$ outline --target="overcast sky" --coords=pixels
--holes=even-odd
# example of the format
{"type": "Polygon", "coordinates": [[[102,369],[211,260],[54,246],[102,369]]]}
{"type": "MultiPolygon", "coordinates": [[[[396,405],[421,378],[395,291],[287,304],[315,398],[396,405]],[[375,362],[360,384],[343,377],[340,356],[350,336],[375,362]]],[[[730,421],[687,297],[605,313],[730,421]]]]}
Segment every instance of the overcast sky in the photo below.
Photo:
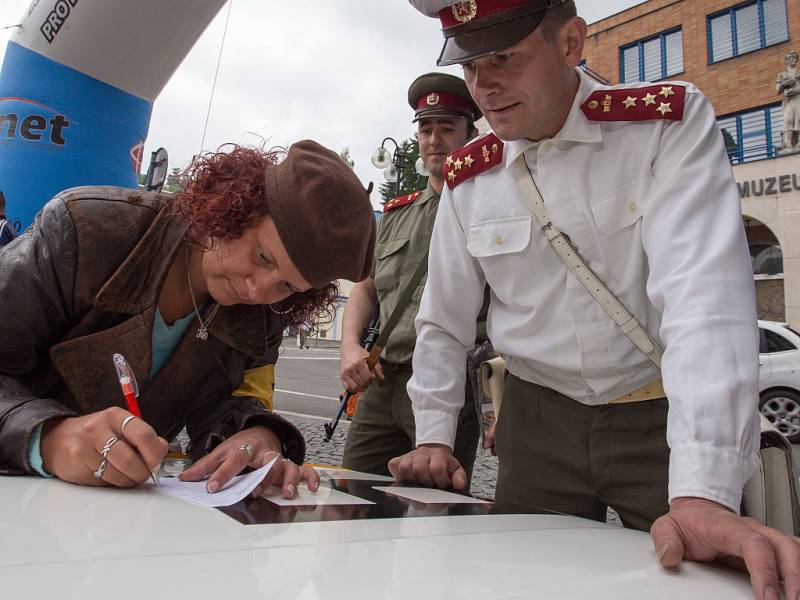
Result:
{"type": "MultiPolygon", "coordinates": [[[[383,174],[372,166],[368,158],[384,137],[391,136],[399,141],[413,135],[412,111],[407,102],[407,87],[416,76],[437,69],[460,75],[460,67],[438,69],[435,64],[442,40],[437,20],[424,17],[403,0],[230,0],[230,17],[203,150],[214,149],[226,142],[258,144],[263,137],[269,144],[286,146],[299,139],[312,138],[338,152],[348,146],[355,163],[355,170],[365,185],[372,179],[377,185],[383,181],[383,174]]],[[[229,3],[225,4],[155,101],[144,157],[146,166],[152,150],[162,146],[169,150],[170,166],[184,167],[200,149],[229,3]]],[[[577,0],[578,12],[590,23],[635,5],[643,0],[577,0]]],[[[0,28],[18,24],[30,0],[0,0],[0,28]]],[[[0,49],[4,50],[13,28],[0,30],[0,49]]]]}

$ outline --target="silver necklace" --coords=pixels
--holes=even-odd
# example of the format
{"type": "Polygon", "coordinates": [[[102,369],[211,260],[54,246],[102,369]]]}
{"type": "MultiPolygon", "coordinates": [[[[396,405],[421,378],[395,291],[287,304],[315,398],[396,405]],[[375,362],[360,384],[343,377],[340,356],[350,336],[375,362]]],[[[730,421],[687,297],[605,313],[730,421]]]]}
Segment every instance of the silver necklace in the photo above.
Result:
{"type": "Polygon", "coordinates": [[[188,246],[184,246],[186,255],[186,267],[187,279],[191,298],[195,314],[201,326],[197,329],[196,336],[198,339],[205,340],[208,338],[208,327],[221,305],[217,302],[215,305],[206,321],[204,321],[200,315],[194,294],[189,269],[189,260],[190,256],[188,246]]]}

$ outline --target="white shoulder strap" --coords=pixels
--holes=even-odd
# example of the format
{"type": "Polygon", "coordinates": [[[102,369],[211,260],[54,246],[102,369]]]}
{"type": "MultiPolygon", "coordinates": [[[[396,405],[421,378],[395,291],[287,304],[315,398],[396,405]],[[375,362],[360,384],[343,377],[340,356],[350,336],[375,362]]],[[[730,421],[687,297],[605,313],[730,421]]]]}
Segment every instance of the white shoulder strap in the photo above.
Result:
{"type": "Polygon", "coordinates": [[[521,184],[528,193],[531,200],[534,214],[541,226],[542,230],[557,253],[564,261],[569,269],[620,328],[627,337],[657,366],[661,366],[662,350],[652,339],[638,321],[625,307],[590,268],[573,245],[567,236],[553,226],[544,202],[524,157],[520,156],[516,162],[517,173],[521,184]]]}

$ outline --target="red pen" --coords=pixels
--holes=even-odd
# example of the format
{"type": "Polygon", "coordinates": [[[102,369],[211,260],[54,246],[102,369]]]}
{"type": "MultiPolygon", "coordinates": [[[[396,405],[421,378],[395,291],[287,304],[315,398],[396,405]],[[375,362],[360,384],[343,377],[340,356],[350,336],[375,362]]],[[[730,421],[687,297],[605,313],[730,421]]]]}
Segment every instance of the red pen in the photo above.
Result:
{"type": "MultiPolygon", "coordinates": [[[[142,415],[138,403],[138,385],[133,371],[122,354],[116,353],[113,356],[113,361],[121,389],[127,405],[129,412],[141,419],[142,415]]],[[[158,470],[150,472],[154,485],[159,486],[158,470]]]]}

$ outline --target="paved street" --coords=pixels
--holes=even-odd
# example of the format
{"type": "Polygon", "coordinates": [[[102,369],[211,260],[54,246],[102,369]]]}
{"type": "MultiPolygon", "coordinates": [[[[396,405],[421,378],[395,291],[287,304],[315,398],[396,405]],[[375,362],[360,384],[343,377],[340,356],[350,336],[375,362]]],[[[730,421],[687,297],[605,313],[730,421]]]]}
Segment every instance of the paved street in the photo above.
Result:
{"type": "MultiPolygon", "coordinates": [[[[275,409],[295,424],[302,431],[308,446],[308,462],[340,465],[349,422],[341,420],[330,443],[325,443],[323,424],[334,416],[338,408],[338,396],[343,392],[338,375],[338,349],[313,348],[308,350],[300,350],[290,345],[293,340],[288,340],[276,367],[276,390],[274,398],[275,409]]],[[[489,454],[481,456],[479,451],[470,492],[478,497],[493,498],[496,479],[497,459],[489,454]]]]}
{"type": "MultiPolygon", "coordinates": [[[[314,348],[307,350],[299,350],[292,345],[292,340],[287,340],[276,368],[275,408],[300,428],[308,442],[308,462],[336,465],[340,464],[347,430],[349,423],[342,418],[332,441],[325,444],[323,424],[334,416],[338,407],[338,396],[342,391],[338,376],[338,349],[314,348]]],[[[482,456],[480,450],[471,487],[472,494],[482,497],[493,498],[496,479],[497,459],[490,455],[482,456]]],[[[795,466],[800,468],[800,445],[794,445],[795,466]]]]}

